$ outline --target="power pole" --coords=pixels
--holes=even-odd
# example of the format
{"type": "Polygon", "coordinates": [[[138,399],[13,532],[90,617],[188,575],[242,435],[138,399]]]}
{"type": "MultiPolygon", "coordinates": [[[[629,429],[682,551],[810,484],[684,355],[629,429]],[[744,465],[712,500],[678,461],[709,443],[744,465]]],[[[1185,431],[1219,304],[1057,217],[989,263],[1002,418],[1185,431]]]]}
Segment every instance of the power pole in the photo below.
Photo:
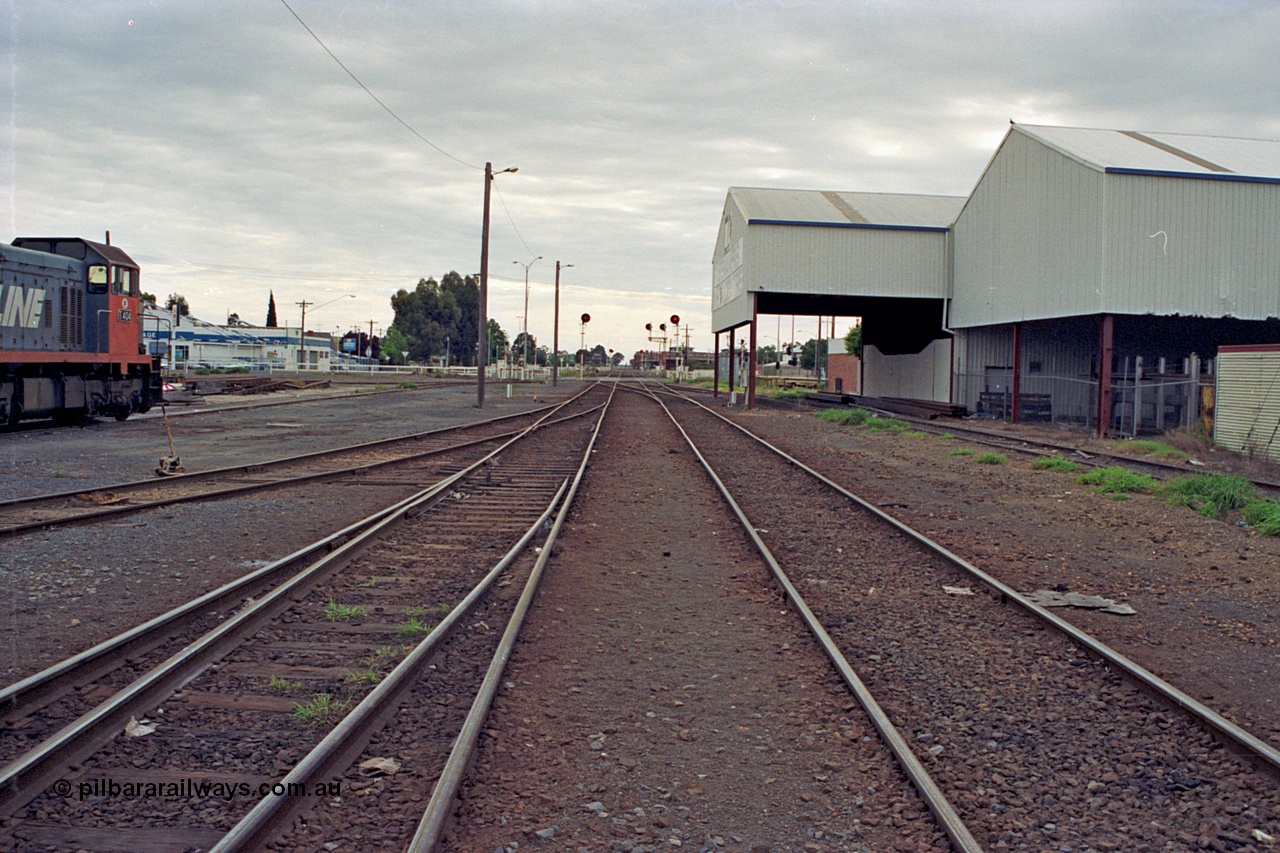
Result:
{"type": "MultiPolygon", "coordinates": [[[[491,162],[486,162],[485,167],[482,238],[477,345],[477,408],[483,408],[485,392],[485,370],[488,349],[487,286],[490,215],[490,204],[491,184],[495,174],[491,162]]],[[[497,174],[517,172],[517,168],[512,167],[499,171],[497,174]]]]}
{"type": "MultiPolygon", "coordinates": [[[[561,261],[556,260],[553,339],[552,360],[552,383],[554,388],[558,383],[558,339],[560,296],[560,272],[562,268],[561,261]]],[[[563,268],[570,268],[574,264],[565,264],[563,268]]]]}
{"type": "Polygon", "coordinates": [[[300,346],[299,354],[297,362],[297,367],[299,370],[303,369],[306,357],[305,346],[305,319],[307,306],[315,304],[305,300],[296,304],[301,308],[301,323],[300,346]]]}

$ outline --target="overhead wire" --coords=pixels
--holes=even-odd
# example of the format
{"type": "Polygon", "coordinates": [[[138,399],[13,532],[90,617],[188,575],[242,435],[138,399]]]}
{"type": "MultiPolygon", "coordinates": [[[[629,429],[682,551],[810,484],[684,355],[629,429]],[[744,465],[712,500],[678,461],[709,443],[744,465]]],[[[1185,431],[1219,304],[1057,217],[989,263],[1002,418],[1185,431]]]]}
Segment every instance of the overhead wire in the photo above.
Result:
{"type": "Polygon", "coordinates": [[[397,115],[394,111],[371,91],[327,46],[320,38],[293,9],[286,0],[280,1],[291,14],[322,48],[362,90],[390,115],[402,126],[420,140],[441,154],[466,167],[479,170],[484,168],[460,159],[429,140],[397,115]]]}
{"type": "Polygon", "coordinates": [[[493,188],[497,194],[509,221],[518,238],[530,256],[534,256],[536,254],[524,239],[508,209],[501,192],[495,184],[493,188]]]}
{"type": "MultiPolygon", "coordinates": [[[[362,90],[409,132],[436,151],[454,161],[469,168],[483,170],[484,167],[477,166],[460,159],[429,140],[397,115],[394,111],[371,91],[325,44],[288,3],[287,0],[281,0],[282,4],[298,22],[322,48],[362,90]]],[[[500,190],[494,183],[493,188],[496,192],[509,222],[517,237],[531,257],[536,254],[524,238],[514,220],[500,190]]]]}

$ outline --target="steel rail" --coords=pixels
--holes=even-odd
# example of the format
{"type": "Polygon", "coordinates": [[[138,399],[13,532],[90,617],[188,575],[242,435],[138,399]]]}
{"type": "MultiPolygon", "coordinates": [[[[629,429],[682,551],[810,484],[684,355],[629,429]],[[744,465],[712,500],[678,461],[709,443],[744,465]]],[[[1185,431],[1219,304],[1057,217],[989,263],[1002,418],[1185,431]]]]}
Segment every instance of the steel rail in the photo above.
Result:
{"type": "Polygon", "coordinates": [[[619,386],[615,381],[571,485],[509,621],[500,643],[435,786],[408,849],[408,853],[433,853],[438,844],[446,822],[454,810],[458,789],[474,754],[478,739],[507,663],[556,542],[588,466],[609,406],[619,386]]]}
{"type": "MultiPolygon", "coordinates": [[[[144,652],[169,639],[183,624],[206,612],[246,598],[252,598],[306,561],[336,548],[382,518],[421,498],[440,484],[435,484],[291,554],[254,571],[26,678],[0,689],[0,719],[12,717],[15,708],[27,713],[71,685],[93,679],[123,664],[128,657],[144,652]]],[[[600,407],[594,407],[583,412],[551,420],[542,419],[537,427],[541,429],[590,414],[600,407]]],[[[480,441],[492,441],[493,436],[480,441]]]]}
{"type": "MultiPolygon", "coordinates": [[[[252,633],[291,605],[295,598],[357,556],[384,531],[446,496],[448,489],[540,427],[536,423],[469,466],[449,476],[395,509],[240,611],[43,742],[0,769],[0,814],[12,812],[40,793],[66,767],[86,758],[117,734],[137,708],[158,703],[237,646],[242,637],[252,633]]],[[[603,407],[594,407],[584,415],[603,407]]]]}
{"type": "Polygon", "coordinates": [[[865,711],[878,732],[956,849],[965,853],[981,853],[982,848],[941,790],[851,665],[760,536],[757,530],[691,437],[665,403],[655,395],[650,394],[684,438],[694,454],[785,592],[789,600],[865,711]]]}
{"type": "MultiPolygon", "coordinates": [[[[211,408],[189,409],[168,413],[169,418],[219,414],[230,411],[332,401],[360,399],[387,394],[406,394],[452,387],[468,389],[469,385],[458,382],[442,381],[426,384],[422,384],[412,389],[390,388],[359,390],[349,393],[330,393],[313,397],[282,400],[267,400],[249,401],[239,405],[228,405],[211,408]]],[[[131,422],[141,422],[157,419],[160,415],[152,414],[159,406],[153,406],[151,412],[135,416],[131,422]]],[[[207,398],[216,396],[237,397],[242,395],[221,394],[196,394],[200,398],[207,398]]],[[[168,406],[178,406],[192,401],[179,400],[162,404],[168,406]]]]}
{"type": "Polygon", "coordinates": [[[421,496],[422,491],[296,551],[100,643],[0,690],[0,719],[11,717],[16,709],[28,713],[68,686],[91,680],[123,664],[127,658],[144,652],[162,643],[183,627],[184,621],[212,610],[218,610],[248,598],[252,598],[305,561],[337,548],[371,524],[421,496]]]}
{"type": "MultiPolygon", "coordinates": [[[[1145,467],[1175,475],[1191,475],[1214,470],[1206,464],[1202,470],[1196,467],[1188,468],[1174,463],[1100,450],[1088,450],[1027,436],[1014,436],[975,427],[949,424],[944,428],[934,421],[871,406],[859,406],[867,410],[902,420],[934,435],[939,435],[949,432],[965,433],[972,442],[1030,455],[1050,456],[1055,454],[1042,452],[1034,448],[1047,448],[1057,453],[1069,455],[1080,464],[1095,467],[1102,465],[1094,459],[1106,460],[1118,464],[1145,467]],[[1021,443],[1028,447],[1012,446],[1021,443]]],[[[1280,493],[1280,483],[1268,480],[1253,478],[1244,478],[1259,488],[1280,493]]],[[[807,400],[808,404],[816,406],[817,401],[807,400]]],[[[832,405],[827,408],[845,408],[838,405],[832,405]]]]}
{"type": "Polygon", "coordinates": [[[72,498],[76,496],[108,491],[116,492],[154,488],[159,484],[177,484],[233,474],[255,474],[272,467],[294,464],[346,453],[354,453],[392,444],[426,440],[447,433],[493,425],[505,421],[560,409],[587,393],[585,389],[559,403],[511,414],[409,434],[273,459],[169,476],[163,479],[152,478],[105,485],[89,489],[81,489],[0,500],[0,510],[28,503],[72,498]]]}
{"type": "Polygon", "coordinates": [[[699,407],[759,443],[802,471],[826,485],[963,571],[982,584],[1057,629],[1075,642],[1173,704],[1183,709],[1226,738],[1234,742],[1276,770],[1280,770],[1280,750],[1228,720],[1220,714],[1094,637],[1028,599],[1020,593],[948,549],[786,453],[744,427],[698,401],[677,394],[688,403],[699,407]]]}
{"type": "MultiPolygon", "coordinates": [[[[439,642],[444,639],[535,538],[562,499],[570,482],[565,479],[542,514],[520,539],[425,638],[280,781],[286,790],[297,790],[300,783],[310,790],[312,781],[343,769],[358,757],[376,731],[401,704],[404,696],[420,673],[420,668],[439,642]]],[[[208,853],[229,853],[261,847],[302,803],[297,799],[274,793],[259,801],[208,853]]]]}
{"type": "MultiPolygon", "coordinates": [[[[12,536],[31,530],[94,522],[100,519],[133,513],[164,506],[218,499],[299,484],[353,476],[380,468],[442,454],[518,435],[519,429],[451,445],[358,465],[195,493],[186,494],[126,505],[94,508],[81,514],[22,523],[0,528],[0,538],[12,536]]],[[[312,454],[264,463],[214,470],[162,480],[136,481],[126,485],[133,487],[154,487],[159,483],[174,483],[180,477],[197,477],[203,479],[227,473],[254,473],[263,466],[275,466],[308,459],[312,454]]],[[[64,497],[106,491],[113,487],[98,489],[8,501],[10,507],[27,503],[44,502],[64,497]]],[[[336,455],[364,445],[354,445],[331,451],[320,451],[316,456],[336,455]]],[[[577,396],[554,407],[546,407],[535,411],[548,411],[553,414],[577,399],[577,396]]],[[[436,432],[447,432],[458,428],[446,428],[436,432]]],[[[502,420],[521,415],[515,415],[493,420],[502,420]]]]}

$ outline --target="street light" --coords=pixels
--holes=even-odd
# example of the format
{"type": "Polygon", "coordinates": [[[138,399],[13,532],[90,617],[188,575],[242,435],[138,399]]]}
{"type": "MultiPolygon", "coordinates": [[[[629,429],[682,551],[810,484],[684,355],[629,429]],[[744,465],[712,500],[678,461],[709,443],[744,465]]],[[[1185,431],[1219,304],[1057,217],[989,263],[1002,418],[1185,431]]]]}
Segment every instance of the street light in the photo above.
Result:
{"type": "MultiPolygon", "coordinates": [[[[559,296],[560,290],[560,272],[562,268],[561,262],[557,260],[556,264],[555,287],[553,343],[552,374],[552,383],[554,388],[558,382],[558,366],[559,362],[558,351],[559,296]]],[[[574,264],[564,264],[563,268],[571,268],[574,264]]]]}
{"type": "MultiPolygon", "coordinates": [[[[494,175],[491,161],[485,163],[485,177],[483,211],[479,306],[477,345],[477,408],[484,408],[485,370],[488,348],[487,287],[491,185],[494,175]]],[[[512,167],[500,171],[498,174],[516,172],[518,168],[512,167]]]]}
{"type": "Polygon", "coordinates": [[[524,339],[523,352],[525,365],[528,365],[528,324],[527,320],[528,316],[529,298],[529,274],[530,268],[539,260],[544,256],[538,256],[527,264],[519,261],[513,261],[513,263],[524,267],[526,275],[525,278],[524,309],[523,328],[524,339]]]}

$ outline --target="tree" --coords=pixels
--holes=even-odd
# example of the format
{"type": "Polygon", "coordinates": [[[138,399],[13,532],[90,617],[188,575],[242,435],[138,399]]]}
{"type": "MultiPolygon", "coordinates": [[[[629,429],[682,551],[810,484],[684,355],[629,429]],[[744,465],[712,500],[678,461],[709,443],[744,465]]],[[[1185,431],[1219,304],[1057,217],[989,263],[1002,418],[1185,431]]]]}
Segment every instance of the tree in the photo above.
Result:
{"type": "Polygon", "coordinates": [[[818,347],[819,343],[818,339],[811,338],[804,343],[800,352],[799,362],[802,369],[808,371],[814,369],[818,354],[818,347]]]}
{"type": "Polygon", "coordinates": [[[862,328],[860,324],[851,327],[844,337],[844,345],[845,353],[861,357],[862,353],[862,328]]]}
{"type": "Polygon", "coordinates": [[[537,343],[535,337],[523,331],[516,335],[512,345],[512,349],[513,359],[519,360],[523,360],[527,357],[528,363],[532,364],[537,361],[537,343]]]}
{"type": "Polygon", "coordinates": [[[609,362],[608,355],[606,350],[603,345],[597,344],[591,351],[589,359],[592,364],[599,366],[606,366],[609,362]]]}
{"type": "Polygon", "coordinates": [[[779,361],[778,350],[774,345],[758,346],[757,355],[757,362],[763,364],[779,361]]]}
{"type": "MultiPolygon", "coordinates": [[[[450,272],[443,277],[440,286],[442,297],[450,307],[452,314],[451,329],[448,334],[451,352],[474,354],[479,326],[479,285],[478,278],[468,276],[464,278],[456,272],[450,272]]],[[[474,364],[474,357],[459,360],[460,363],[474,364]]]]}
{"type": "Polygon", "coordinates": [[[403,335],[397,327],[393,325],[387,329],[381,340],[381,354],[388,363],[394,365],[401,365],[406,363],[408,351],[408,344],[403,335]]]}
{"type": "Polygon", "coordinates": [[[476,279],[449,272],[440,283],[433,278],[421,279],[413,291],[400,290],[390,299],[396,317],[394,323],[407,341],[410,359],[425,361],[432,357],[443,356],[447,347],[451,355],[450,361],[462,364],[474,364],[478,324],[479,287],[476,279]]]}
{"type": "Polygon", "coordinates": [[[157,297],[151,293],[143,291],[140,296],[141,301],[152,306],[157,306],[158,301],[157,297]]]}
{"type": "Polygon", "coordinates": [[[265,328],[277,328],[277,311],[273,291],[269,291],[269,301],[265,324],[265,328]]]}
{"type": "Polygon", "coordinates": [[[190,316],[190,310],[189,305],[185,297],[180,294],[172,293],[168,296],[164,307],[168,311],[173,311],[176,305],[178,316],[190,316]]]}
{"type": "Polygon", "coordinates": [[[507,336],[495,319],[489,318],[487,325],[488,331],[489,346],[488,363],[494,363],[500,360],[507,349],[508,341],[507,336]]]}
{"type": "Polygon", "coordinates": [[[250,325],[242,320],[241,319],[238,314],[233,312],[228,315],[226,325],[229,327],[246,327],[250,325]]]}

